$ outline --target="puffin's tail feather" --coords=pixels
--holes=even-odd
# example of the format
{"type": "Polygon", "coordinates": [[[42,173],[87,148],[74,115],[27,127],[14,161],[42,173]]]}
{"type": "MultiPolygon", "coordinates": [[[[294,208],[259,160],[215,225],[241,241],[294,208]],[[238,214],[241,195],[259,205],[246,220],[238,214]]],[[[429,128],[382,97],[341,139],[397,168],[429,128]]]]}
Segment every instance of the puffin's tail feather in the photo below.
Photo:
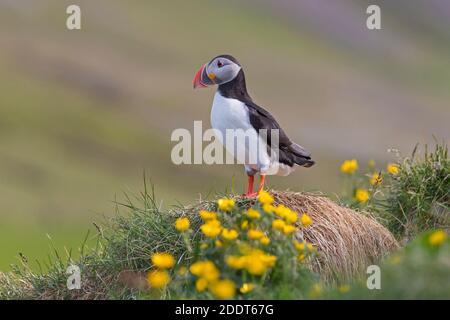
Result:
{"type": "Polygon", "coordinates": [[[290,150],[293,157],[294,162],[299,165],[305,167],[310,167],[316,163],[311,159],[311,153],[301,146],[295,143],[293,143],[289,146],[289,150],[290,150]]]}

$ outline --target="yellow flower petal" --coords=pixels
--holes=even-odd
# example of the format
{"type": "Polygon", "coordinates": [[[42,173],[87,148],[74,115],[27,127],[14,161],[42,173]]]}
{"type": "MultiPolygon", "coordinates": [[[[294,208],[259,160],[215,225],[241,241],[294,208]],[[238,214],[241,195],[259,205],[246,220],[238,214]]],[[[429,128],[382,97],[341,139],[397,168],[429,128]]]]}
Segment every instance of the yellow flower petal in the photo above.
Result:
{"type": "Polygon", "coordinates": [[[283,233],[286,235],[288,235],[294,232],[297,229],[292,225],[285,225],[283,228],[283,233]]]}
{"type": "Polygon", "coordinates": [[[399,173],[399,168],[397,164],[391,163],[387,165],[387,172],[393,175],[395,175],[399,173]]]}
{"type": "Polygon", "coordinates": [[[188,230],[190,226],[190,222],[188,218],[184,217],[182,218],[180,218],[176,219],[175,223],[175,227],[178,231],[182,232],[188,230]]]}
{"type": "Polygon", "coordinates": [[[274,202],[274,198],[270,195],[271,194],[263,190],[259,192],[258,197],[259,202],[264,205],[265,204],[269,204],[269,205],[273,203],[274,202]]]}
{"type": "Polygon", "coordinates": [[[313,222],[309,215],[307,215],[306,213],[302,215],[300,220],[303,226],[308,227],[306,226],[310,226],[313,222]]]}
{"type": "Polygon", "coordinates": [[[276,219],[272,221],[272,227],[275,231],[276,230],[282,231],[286,224],[285,224],[284,220],[278,219],[276,219]]]}
{"type": "Polygon", "coordinates": [[[255,287],[254,284],[250,283],[244,283],[239,290],[242,294],[245,294],[252,291],[254,288],[255,287]]]}
{"type": "Polygon", "coordinates": [[[351,159],[353,160],[346,160],[342,163],[341,168],[340,167],[341,172],[351,174],[355,172],[358,168],[358,163],[356,159],[351,159]]]}
{"type": "Polygon", "coordinates": [[[261,215],[260,215],[259,211],[256,210],[252,208],[250,208],[246,211],[246,215],[251,218],[254,219],[259,219],[261,215]]]}
{"type": "Polygon", "coordinates": [[[163,270],[164,271],[158,270],[154,270],[149,272],[147,276],[147,280],[150,286],[157,289],[164,288],[170,281],[170,276],[168,272],[163,270]]]}
{"type": "Polygon", "coordinates": [[[237,236],[239,235],[238,231],[237,231],[233,229],[228,229],[224,228],[222,231],[222,237],[227,240],[234,240],[239,237],[237,236]]]}
{"type": "Polygon", "coordinates": [[[252,240],[258,240],[264,237],[264,233],[260,230],[254,229],[252,229],[247,232],[247,234],[248,238],[252,240]]]}
{"type": "Polygon", "coordinates": [[[223,199],[219,199],[218,202],[217,201],[220,210],[227,211],[227,212],[232,210],[234,208],[235,204],[235,200],[226,198],[221,198],[223,199]]]}
{"type": "Polygon", "coordinates": [[[200,217],[205,221],[211,220],[215,220],[219,217],[217,217],[217,213],[204,210],[201,210],[199,213],[200,217]]]}
{"type": "Polygon", "coordinates": [[[210,291],[216,298],[221,299],[230,299],[234,297],[236,291],[236,287],[233,281],[226,279],[224,280],[220,280],[213,283],[208,287],[210,291]]]}
{"type": "Polygon", "coordinates": [[[208,281],[204,278],[199,278],[195,283],[196,290],[199,292],[203,292],[207,287],[208,285],[208,281]]]}
{"type": "Polygon", "coordinates": [[[156,253],[151,256],[151,261],[153,265],[161,269],[166,269],[171,268],[173,267],[175,263],[175,259],[174,258],[171,254],[162,252],[163,253],[156,253]]]}
{"type": "Polygon", "coordinates": [[[355,193],[355,198],[358,202],[363,203],[367,202],[369,200],[370,196],[368,191],[364,189],[357,189],[355,193]]]}
{"type": "Polygon", "coordinates": [[[439,246],[446,240],[447,236],[447,234],[442,230],[436,230],[438,231],[434,231],[429,237],[428,241],[431,246],[439,246]]]}
{"type": "Polygon", "coordinates": [[[270,238],[269,238],[266,236],[263,237],[259,240],[262,245],[266,245],[270,244],[270,238]]]}

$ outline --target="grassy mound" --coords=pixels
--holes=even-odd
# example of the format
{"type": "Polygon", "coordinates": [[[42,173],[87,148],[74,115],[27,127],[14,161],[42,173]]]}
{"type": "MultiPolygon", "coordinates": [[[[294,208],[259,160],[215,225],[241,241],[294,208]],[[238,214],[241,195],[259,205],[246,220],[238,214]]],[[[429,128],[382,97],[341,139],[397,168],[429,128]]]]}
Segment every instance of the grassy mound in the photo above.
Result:
{"type": "MultiPolygon", "coordinates": [[[[152,194],[145,191],[134,200],[129,198],[127,203],[121,204],[129,210],[129,214],[118,216],[102,226],[98,226],[97,246],[89,251],[84,245],[81,249],[83,253],[79,261],[71,261],[64,263],[57,253],[55,261],[46,273],[36,274],[27,267],[26,263],[12,273],[0,277],[0,298],[67,299],[138,298],[145,287],[144,274],[151,266],[148,256],[157,251],[171,252],[180,262],[189,258],[183,250],[182,240],[179,233],[174,230],[173,223],[176,218],[182,216],[189,216],[194,230],[198,230],[200,223],[197,212],[202,209],[216,210],[216,201],[201,201],[188,207],[178,207],[168,211],[161,211],[152,194]],[[68,290],[66,286],[67,277],[66,269],[69,262],[80,266],[83,284],[81,290],[68,290]]],[[[342,278],[350,278],[397,247],[396,241],[387,230],[370,217],[336,204],[324,196],[302,193],[272,191],[276,204],[282,203],[300,213],[307,212],[312,218],[314,222],[313,226],[304,232],[297,232],[296,237],[307,241],[315,245],[319,253],[311,265],[312,269],[320,274],[324,280],[338,280],[342,278]]],[[[237,206],[244,209],[250,206],[254,200],[234,196],[237,206]]],[[[200,240],[201,236],[199,232],[195,232],[194,239],[200,240]]]]}
{"type": "Polygon", "coordinates": [[[312,194],[302,193],[271,191],[277,204],[281,203],[299,213],[306,212],[310,215],[315,223],[308,229],[303,232],[298,232],[298,238],[311,243],[318,248],[320,254],[313,263],[312,269],[328,279],[335,279],[346,280],[350,279],[372,264],[377,262],[385,255],[398,248],[398,244],[390,232],[369,215],[365,215],[348,208],[340,206],[326,197],[312,194]]]}

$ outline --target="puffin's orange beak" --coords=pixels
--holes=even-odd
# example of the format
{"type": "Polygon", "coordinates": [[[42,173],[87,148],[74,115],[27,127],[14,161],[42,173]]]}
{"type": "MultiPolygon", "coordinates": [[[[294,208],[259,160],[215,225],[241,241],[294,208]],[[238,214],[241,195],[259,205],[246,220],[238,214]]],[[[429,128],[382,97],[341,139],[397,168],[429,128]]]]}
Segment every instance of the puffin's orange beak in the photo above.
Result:
{"type": "Polygon", "coordinates": [[[208,86],[202,82],[202,76],[205,66],[202,66],[198,71],[195,76],[193,80],[193,87],[194,89],[199,88],[197,87],[204,88],[208,86]]]}

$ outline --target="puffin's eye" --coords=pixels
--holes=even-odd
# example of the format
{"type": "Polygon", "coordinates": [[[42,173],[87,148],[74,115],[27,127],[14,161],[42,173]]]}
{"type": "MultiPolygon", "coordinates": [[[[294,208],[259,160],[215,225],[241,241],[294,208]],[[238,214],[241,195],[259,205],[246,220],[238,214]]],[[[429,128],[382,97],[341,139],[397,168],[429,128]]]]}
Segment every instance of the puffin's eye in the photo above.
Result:
{"type": "Polygon", "coordinates": [[[220,69],[223,65],[224,64],[220,61],[219,62],[218,60],[217,65],[220,69]]]}

